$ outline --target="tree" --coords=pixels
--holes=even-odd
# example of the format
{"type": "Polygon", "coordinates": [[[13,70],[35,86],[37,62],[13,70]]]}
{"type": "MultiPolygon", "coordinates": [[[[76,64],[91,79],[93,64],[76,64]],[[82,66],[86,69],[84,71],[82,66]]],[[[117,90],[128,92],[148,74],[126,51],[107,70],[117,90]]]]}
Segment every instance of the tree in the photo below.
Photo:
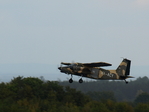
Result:
{"type": "Polygon", "coordinates": [[[115,112],[134,112],[134,110],[132,106],[127,104],[126,102],[120,102],[116,104],[115,108],[115,112]]]}
{"type": "Polygon", "coordinates": [[[84,106],[83,111],[86,112],[110,112],[104,103],[103,103],[96,101],[91,101],[89,102],[84,106]]]}
{"type": "Polygon", "coordinates": [[[21,112],[44,112],[48,111],[53,112],[58,111],[61,109],[65,110],[66,112],[69,111],[77,111],[79,112],[80,108],[82,108],[86,103],[90,101],[90,100],[86,95],[75,89],[73,89],[69,87],[65,87],[58,85],[58,83],[54,81],[44,81],[38,78],[30,77],[24,78],[19,76],[13,79],[8,83],[0,83],[0,108],[1,112],[21,112]]]}
{"type": "Polygon", "coordinates": [[[147,93],[143,93],[141,94],[137,97],[136,98],[134,102],[137,103],[145,103],[149,102],[149,94],[147,93]]]}
{"type": "Polygon", "coordinates": [[[94,100],[98,101],[102,101],[109,100],[116,101],[116,97],[115,99],[114,94],[113,92],[89,92],[86,94],[94,100]]]}
{"type": "Polygon", "coordinates": [[[144,103],[139,103],[135,108],[135,112],[149,112],[149,103],[143,104],[144,103]]]}

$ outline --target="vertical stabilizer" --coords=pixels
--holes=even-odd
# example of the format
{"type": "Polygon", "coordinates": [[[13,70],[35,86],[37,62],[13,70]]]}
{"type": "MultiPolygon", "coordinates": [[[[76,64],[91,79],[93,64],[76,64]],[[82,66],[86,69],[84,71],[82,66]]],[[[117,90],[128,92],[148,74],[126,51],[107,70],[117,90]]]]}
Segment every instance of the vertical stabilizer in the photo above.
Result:
{"type": "Polygon", "coordinates": [[[116,70],[116,72],[117,72],[119,76],[126,76],[130,74],[130,72],[131,60],[125,59],[123,59],[123,60],[116,70]]]}

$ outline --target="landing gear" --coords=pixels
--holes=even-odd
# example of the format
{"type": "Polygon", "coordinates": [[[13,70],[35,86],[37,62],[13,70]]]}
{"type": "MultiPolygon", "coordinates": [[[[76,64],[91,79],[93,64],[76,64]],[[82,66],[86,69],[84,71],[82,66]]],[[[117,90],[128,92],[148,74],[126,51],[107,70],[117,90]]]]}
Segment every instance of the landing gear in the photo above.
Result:
{"type": "Polygon", "coordinates": [[[125,80],[125,83],[128,84],[128,81],[125,80]]]}
{"type": "Polygon", "coordinates": [[[72,77],[73,77],[71,73],[71,78],[69,79],[69,83],[72,83],[73,81],[72,77]]]}
{"type": "Polygon", "coordinates": [[[72,83],[73,81],[71,77],[69,80],[69,83],[72,83]]]}
{"type": "MultiPolygon", "coordinates": [[[[73,83],[72,74],[70,80],[69,78],[69,83],[73,83]]],[[[83,83],[82,76],[79,80],[79,83],[83,83]]]]}
{"type": "Polygon", "coordinates": [[[79,81],[79,83],[83,83],[82,77],[79,81]]]}

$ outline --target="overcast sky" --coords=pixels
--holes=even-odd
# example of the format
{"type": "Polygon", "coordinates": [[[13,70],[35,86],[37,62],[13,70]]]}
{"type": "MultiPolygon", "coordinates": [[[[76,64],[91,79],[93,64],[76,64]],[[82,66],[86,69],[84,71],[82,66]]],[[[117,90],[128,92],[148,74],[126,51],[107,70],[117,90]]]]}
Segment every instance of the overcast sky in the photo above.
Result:
{"type": "Polygon", "coordinates": [[[104,61],[115,65],[119,64],[122,59],[121,57],[127,58],[132,60],[132,65],[149,65],[149,0],[74,0],[20,0],[0,0],[0,64],[17,63],[30,63],[53,64],[59,64],[61,61],[68,62],[74,61],[79,62],[88,62],[104,61]]]}

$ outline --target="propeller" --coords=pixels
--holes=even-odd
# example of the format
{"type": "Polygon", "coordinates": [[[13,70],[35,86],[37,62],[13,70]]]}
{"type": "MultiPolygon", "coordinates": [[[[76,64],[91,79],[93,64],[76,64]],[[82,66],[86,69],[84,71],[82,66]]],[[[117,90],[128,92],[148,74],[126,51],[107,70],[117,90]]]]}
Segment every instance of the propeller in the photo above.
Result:
{"type": "Polygon", "coordinates": [[[58,65],[58,69],[61,70],[62,66],[62,62],[59,67],[58,65]]]}
{"type": "Polygon", "coordinates": [[[74,61],[73,60],[70,66],[70,69],[73,70],[74,70],[74,65],[76,65],[74,61]]]}

